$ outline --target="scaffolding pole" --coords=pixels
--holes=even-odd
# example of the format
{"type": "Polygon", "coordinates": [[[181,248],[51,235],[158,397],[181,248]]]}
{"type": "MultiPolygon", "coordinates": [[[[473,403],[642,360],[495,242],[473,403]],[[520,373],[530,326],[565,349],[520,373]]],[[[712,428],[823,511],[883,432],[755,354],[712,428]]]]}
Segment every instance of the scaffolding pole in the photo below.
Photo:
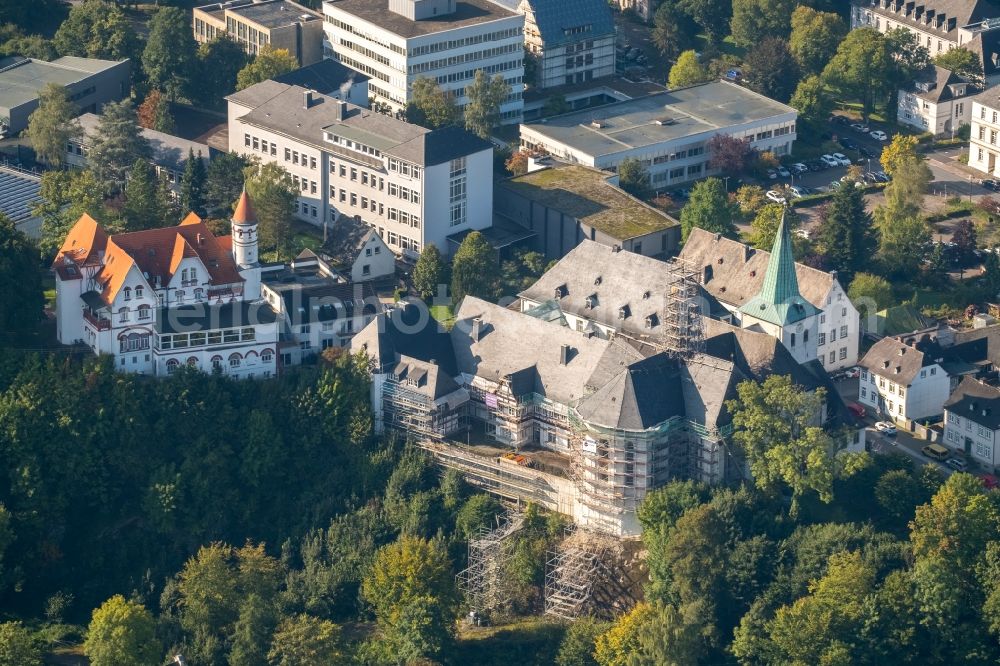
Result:
{"type": "Polygon", "coordinates": [[[520,529],[523,523],[523,514],[516,512],[510,512],[500,520],[499,525],[491,530],[484,528],[468,542],[468,567],[456,576],[458,586],[465,596],[472,611],[482,614],[487,614],[502,607],[510,602],[510,587],[504,584],[507,569],[506,564],[512,553],[510,537],[520,529]]]}
{"type": "Polygon", "coordinates": [[[594,587],[603,574],[605,556],[608,549],[607,540],[599,536],[578,532],[565,540],[556,551],[549,551],[546,564],[545,595],[545,614],[562,619],[572,621],[589,611],[593,603],[594,587]]]}

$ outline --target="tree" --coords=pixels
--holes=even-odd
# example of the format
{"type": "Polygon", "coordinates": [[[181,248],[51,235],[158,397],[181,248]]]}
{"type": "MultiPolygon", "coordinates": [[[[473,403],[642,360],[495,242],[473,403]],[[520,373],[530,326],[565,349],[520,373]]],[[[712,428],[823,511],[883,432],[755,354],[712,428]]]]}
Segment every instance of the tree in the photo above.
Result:
{"type": "Polygon", "coordinates": [[[785,219],[790,231],[798,226],[798,218],[794,211],[788,210],[781,204],[770,203],[762,207],[757,214],[751,224],[750,236],[747,241],[755,248],[770,252],[773,246],[781,220],[785,219]]]}
{"type": "Polygon", "coordinates": [[[466,89],[467,104],[464,111],[464,120],[465,128],[481,138],[486,139],[490,136],[491,130],[500,122],[501,105],[506,99],[510,93],[510,88],[501,74],[496,74],[491,80],[483,70],[476,70],[473,81],[466,89]]]}
{"type": "Polygon", "coordinates": [[[193,149],[189,149],[189,154],[181,180],[180,194],[181,210],[186,211],[192,211],[200,215],[205,215],[205,187],[207,176],[200,151],[197,156],[193,153],[193,149]]]}
{"type": "Polygon", "coordinates": [[[741,382],[737,387],[738,399],[726,401],[735,429],[733,437],[746,456],[755,485],[764,490],[774,490],[783,484],[792,491],[791,513],[796,515],[801,498],[808,491],[816,492],[821,500],[828,503],[832,500],[834,478],[848,476],[863,465],[863,456],[840,452],[845,443],[816,425],[826,398],[824,388],[809,392],[795,386],[789,376],[772,375],[761,384],[750,381],[741,382]]]}
{"type": "Polygon", "coordinates": [[[332,666],[346,666],[349,662],[343,653],[340,637],[340,628],[331,622],[305,614],[299,614],[282,621],[273,637],[268,658],[271,666],[311,666],[315,664],[326,664],[332,666]]]}
{"type": "Polygon", "coordinates": [[[53,42],[39,35],[24,35],[19,33],[0,44],[0,55],[6,56],[17,55],[43,61],[52,61],[60,56],[53,42]]]}
{"type": "Polygon", "coordinates": [[[799,112],[799,120],[807,125],[811,130],[816,131],[825,123],[832,108],[832,101],[826,91],[822,80],[819,76],[813,75],[801,80],[788,103],[799,112]]]}
{"type": "Polygon", "coordinates": [[[137,159],[149,159],[153,153],[148,141],[141,133],[135,112],[131,105],[128,99],[106,104],[100,117],[97,130],[92,138],[87,163],[97,179],[114,188],[120,187],[137,159]]]}
{"type": "Polygon", "coordinates": [[[844,20],[835,13],[821,12],[807,6],[798,6],[791,14],[791,31],[789,39],[789,48],[802,72],[808,75],[819,75],[837,51],[839,45],[848,32],[848,27],[844,20]]]}
{"type": "Polygon", "coordinates": [[[796,4],[793,0],[732,0],[732,18],[730,22],[731,34],[734,42],[744,48],[749,48],[770,37],[787,38],[790,29],[789,18],[796,4]]]}
{"type": "Polygon", "coordinates": [[[146,608],[138,603],[126,600],[120,595],[115,595],[103,603],[99,608],[94,610],[83,649],[93,666],[147,666],[154,663],[158,663],[162,656],[162,648],[155,635],[155,621],[146,608]]]}
{"type": "Polygon", "coordinates": [[[717,47],[721,44],[727,33],[732,12],[732,5],[731,0],[680,0],[677,7],[688,15],[702,28],[710,44],[717,47]]]}
{"type": "Polygon", "coordinates": [[[822,253],[831,269],[838,271],[845,283],[850,281],[855,272],[867,266],[877,241],[873,232],[871,215],[866,211],[864,198],[860,189],[855,187],[839,187],[834,192],[832,201],[822,210],[817,238],[822,253]]]}
{"type": "MultiPolygon", "coordinates": [[[[885,278],[868,273],[861,272],[856,274],[850,284],[848,296],[858,310],[863,321],[874,316],[876,312],[886,309],[894,302],[891,285],[885,278]]],[[[865,328],[871,330],[870,326],[865,328]]]]}
{"type": "Polygon", "coordinates": [[[170,106],[168,101],[159,90],[153,89],[147,94],[146,98],[137,110],[137,120],[141,127],[167,133],[174,132],[174,122],[170,110],[170,106]]]}
{"type": "Polygon", "coordinates": [[[30,114],[26,133],[38,158],[50,166],[61,169],[66,160],[67,145],[69,141],[82,135],[82,129],[76,118],[78,108],[71,102],[67,88],[49,82],[39,93],[39,106],[30,114]]]}
{"type": "Polygon", "coordinates": [[[896,214],[887,206],[883,206],[876,210],[875,218],[879,236],[878,256],[887,274],[901,276],[912,276],[918,274],[926,245],[932,239],[932,232],[928,224],[917,215],[896,214]]]}
{"type": "Polygon", "coordinates": [[[150,164],[144,159],[140,158],[135,161],[124,191],[124,204],[122,212],[126,222],[126,231],[135,231],[162,227],[172,223],[164,215],[170,209],[166,201],[162,200],[158,179],[150,164]]]}
{"type": "Polygon", "coordinates": [[[225,104],[223,98],[236,90],[238,73],[247,65],[247,55],[241,46],[227,35],[219,35],[211,41],[199,45],[196,55],[199,85],[193,87],[190,93],[199,104],[215,108],[225,104]]]}
{"type": "Polygon", "coordinates": [[[979,55],[963,47],[956,47],[939,54],[934,59],[934,64],[977,82],[983,80],[983,64],[980,59],[979,55]]]}
{"type": "Polygon", "coordinates": [[[596,640],[595,659],[600,666],[628,666],[631,655],[637,652],[639,644],[639,635],[650,620],[655,612],[651,604],[640,602],[629,612],[621,616],[607,632],[598,636],[596,640]]]}
{"type": "Polygon", "coordinates": [[[433,129],[456,124],[459,117],[459,110],[451,93],[444,91],[435,79],[421,76],[415,79],[411,86],[411,101],[407,103],[406,112],[407,121],[433,129]]]}
{"type": "Polygon", "coordinates": [[[248,165],[248,160],[236,152],[229,152],[217,156],[211,160],[207,172],[205,188],[205,206],[211,212],[221,214],[225,216],[231,215],[244,187],[245,179],[245,171],[248,165]]]}
{"type": "Polygon", "coordinates": [[[566,113],[572,110],[564,95],[555,95],[548,98],[542,109],[542,116],[549,117],[566,113]]]}
{"type": "Polygon", "coordinates": [[[650,185],[650,180],[649,173],[638,159],[632,158],[625,158],[619,165],[618,171],[619,179],[619,184],[622,189],[634,196],[642,198],[648,194],[650,185]]]}
{"type": "Polygon", "coordinates": [[[675,61],[682,51],[692,48],[694,44],[693,36],[697,33],[697,26],[692,19],[678,8],[677,3],[664,1],[660,3],[654,15],[653,21],[652,38],[653,42],[667,61],[675,61]]]}
{"type": "Polygon", "coordinates": [[[130,21],[116,4],[102,0],[87,0],[73,6],[66,20],[60,25],[54,37],[55,46],[61,55],[65,55],[112,60],[132,59],[137,60],[140,42],[130,21]]]}
{"type": "Polygon", "coordinates": [[[977,248],[978,243],[977,239],[977,235],[975,227],[970,219],[963,219],[956,224],[953,233],[952,241],[955,245],[955,253],[957,258],[960,263],[964,264],[972,259],[977,248]]]}
{"type": "Polygon", "coordinates": [[[707,69],[701,64],[695,51],[689,50],[681,53],[670,71],[668,80],[670,88],[679,88],[709,81],[711,76],[707,69]]]}
{"type": "Polygon", "coordinates": [[[489,298],[494,295],[496,288],[496,258],[494,250],[479,231],[472,231],[462,242],[452,259],[452,268],[451,293],[453,302],[457,304],[466,294],[481,298],[489,298]]]}
{"type": "Polygon", "coordinates": [[[798,67],[790,52],[786,40],[776,37],[768,37],[757,43],[748,51],[745,60],[746,69],[744,76],[752,90],[782,102],[787,102],[795,91],[799,78],[798,67]]]}
{"type": "Polygon", "coordinates": [[[268,646],[276,624],[275,609],[257,593],[251,593],[242,601],[238,618],[234,624],[228,660],[229,666],[268,666],[268,646]]]}
{"type": "Polygon", "coordinates": [[[762,187],[755,185],[743,185],[738,188],[734,194],[734,198],[741,214],[748,216],[755,215],[764,206],[768,204],[765,192],[762,187]]]}
{"type": "Polygon", "coordinates": [[[505,169],[513,176],[519,176],[527,173],[528,165],[530,156],[524,150],[519,150],[512,153],[510,158],[505,163],[505,169]]]}
{"type": "Polygon", "coordinates": [[[885,81],[889,78],[892,65],[891,56],[887,49],[886,40],[880,32],[870,27],[862,27],[850,31],[840,44],[836,53],[823,71],[822,78],[827,84],[835,86],[843,93],[861,101],[863,117],[867,119],[884,87],[885,81]]]}
{"type": "Polygon", "coordinates": [[[748,167],[754,155],[754,150],[748,140],[725,134],[715,134],[708,142],[706,147],[710,155],[709,165],[710,169],[718,169],[727,175],[733,177],[745,171],[748,167]]]}
{"type": "Polygon", "coordinates": [[[733,220],[733,208],[729,202],[723,181],[717,178],[709,178],[698,182],[693,186],[689,201],[681,211],[681,220],[682,238],[686,240],[692,229],[697,227],[715,233],[720,233],[731,238],[736,238],[738,233],[733,220]]]}
{"type": "Polygon", "coordinates": [[[931,499],[932,494],[911,471],[897,469],[886,472],[879,478],[875,487],[875,497],[882,511],[891,522],[904,528],[913,517],[916,507],[926,503],[931,499]]]}
{"type": "Polygon", "coordinates": [[[391,650],[394,659],[406,662],[413,659],[436,657],[451,640],[454,619],[458,609],[458,601],[448,559],[442,544],[412,537],[403,536],[397,541],[381,549],[369,574],[365,577],[361,588],[364,599],[373,607],[380,630],[383,645],[391,650]]]}
{"type": "Polygon", "coordinates": [[[150,31],[142,57],[142,64],[151,86],[165,91],[171,100],[175,100],[179,97],[185,95],[191,86],[197,73],[196,44],[194,40],[189,17],[185,11],[177,7],[160,7],[149,22],[150,31]]]}
{"type": "Polygon", "coordinates": [[[290,174],[278,163],[250,164],[245,170],[245,187],[253,202],[259,222],[259,241],[262,248],[275,249],[280,257],[289,253],[289,247],[291,226],[298,194],[290,174]]]}
{"type": "Polygon", "coordinates": [[[21,622],[6,622],[0,624],[0,666],[42,666],[42,652],[38,643],[31,631],[23,626],[21,622]]]}
{"type": "Polygon", "coordinates": [[[422,250],[413,271],[413,285],[422,299],[428,299],[439,293],[440,286],[445,284],[446,266],[436,245],[432,243],[427,243],[422,250]]]}
{"type": "Polygon", "coordinates": [[[276,49],[266,44],[260,50],[254,59],[237,73],[237,90],[242,90],[260,82],[277,77],[298,68],[298,60],[285,49],[276,49]]]}
{"type": "Polygon", "coordinates": [[[32,213],[42,219],[42,236],[40,240],[40,247],[45,256],[52,256],[61,246],[67,234],[84,212],[100,222],[105,216],[105,188],[94,176],[90,169],[77,171],[50,171],[43,174],[39,194],[40,200],[33,209],[32,213]]]}
{"type": "Polygon", "coordinates": [[[556,666],[599,666],[594,657],[595,645],[596,638],[610,629],[606,623],[600,622],[591,617],[583,617],[570,624],[561,642],[558,654],[556,658],[556,666]]]}
{"type": "Polygon", "coordinates": [[[916,151],[917,143],[917,137],[900,133],[895,135],[890,143],[883,150],[880,156],[880,162],[885,172],[889,175],[894,177],[900,167],[914,159],[920,158],[916,151]]]}

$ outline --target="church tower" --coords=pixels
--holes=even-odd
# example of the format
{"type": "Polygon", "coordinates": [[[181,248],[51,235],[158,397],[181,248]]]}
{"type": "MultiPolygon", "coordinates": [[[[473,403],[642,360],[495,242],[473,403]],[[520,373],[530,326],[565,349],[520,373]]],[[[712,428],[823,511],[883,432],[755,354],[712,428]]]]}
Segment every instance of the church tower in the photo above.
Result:
{"type": "Polygon", "coordinates": [[[244,300],[257,300],[260,296],[260,268],[258,260],[258,222],[256,213],[245,189],[241,195],[231,221],[232,255],[244,280],[244,300]]]}
{"type": "Polygon", "coordinates": [[[800,295],[793,254],[792,240],[783,214],[770,256],[766,274],[760,292],[740,307],[742,328],[760,330],[779,339],[799,363],[806,363],[816,359],[819,315],[821,311],[800,295]]]}

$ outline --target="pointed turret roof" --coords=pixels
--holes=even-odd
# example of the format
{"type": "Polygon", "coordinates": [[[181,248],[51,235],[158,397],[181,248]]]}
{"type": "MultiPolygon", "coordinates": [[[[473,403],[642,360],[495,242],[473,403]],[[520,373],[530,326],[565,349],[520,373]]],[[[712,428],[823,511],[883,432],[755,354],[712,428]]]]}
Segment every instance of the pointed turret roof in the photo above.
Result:
{"type": "Polygon", "coordinates": [[[249,196],[244,188],[232,218],[233,222],[239,224],[248,224],[257,222],[257,217],[256,212],[252,204],[249,196]]]}
{"type": "Polygon", "coordinates": [[[784,326],[805,319],[818,313],[818,309],[800,295],[795,267],[792,240],[783,214],[771,253],[763,284],[759,293],[739,309],[743,314],[775,325],[784,326]]]}

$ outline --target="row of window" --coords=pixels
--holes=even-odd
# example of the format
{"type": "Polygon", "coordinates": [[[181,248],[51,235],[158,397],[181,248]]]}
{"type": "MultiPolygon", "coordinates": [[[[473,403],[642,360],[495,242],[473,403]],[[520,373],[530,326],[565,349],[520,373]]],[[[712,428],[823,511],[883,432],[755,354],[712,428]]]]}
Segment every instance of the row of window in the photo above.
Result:
{"type": "Polygon", "coordinates": [[[388,210],[388,219],[392,221],[397,221],[401,224],[415,228],[420,228],[420,217],[395,208],[390,207],[388,210]]]}
{"type": "MultiPolygon", "coordinates": [[[[465,70],[458,72],[454,72],[436,77],[437,83],[441,85],[474,79],[477,71],[482,71],[489,76],[507,71],[523,68],[523,59],[519,58],[517,59],[508,61],[476,69],[465,70]]],[[[523,76],[517,76],[505,79],[508,84],[512,86],[523,82],[523,76]]],[[[463,87],[452,91],[455,96],[463,96],[465,88],[463,87]]]]}
{"type": "Polygon", "coordinates": [[[397,197],[403,200],[418,204],[420,203],[420,193],[415,190],[410,189],[403,186],[399,186],[394,183],[390,182],[388,190],[390,196],[397,197]]]}
{"type": "Polygon", "coordinates": [[[343,163],[337,164],[335,169],[335,164],[331,159],[330,168],[331,175],[339,175],[340,178],[348,178],[353,182],[357,182],[360,175],[360,182],[364,185],[383,191],[385,183],[384,178],[374,173],[353,166],[349,167],[343,163]]]}
{"type": "MultiPolygon", "coordinates": [[[[523,46],[517,43],[513,43],[502,46],[478,51],[471,51],[447,58],[408,65],[407,74],[413,75],[457,65],[496,57],[508,54],[522,52],[523,46]]],[[[523,60],[518,60],[519,63],[523,66],[523,60]]]]}
{"type": "MultiPolygon", "coordinates": [[[[412,57],[442,51],[463,48],[477,44],[498,41],[523,36],[523,27],[519,27],[506,29],[478,35],[474,35],[460,39],[437,42],[431,44],[419,46],[410,49],[408,55],[412,57]]],[[[522,48],[519,39],[518,48],[522,48]]]]}
{"type": "Polygon", "coordinates": [[[159,335],[159,348],[165,350],[236,343],[237,342],[255,341],[255,330],[253,327],[222,329],[214,331],[172,334],[159,335]]]}
{"type": "Polygon", "coordinates": [[[308,192],[311,194],[316,194],[318,190],[318,186],[316,181],[310,180],[304,177],[300,178],[297,174],[292,174],[292,180],[295,187],[302,192],[308,192]]]}
{"type": "Polygon", "coordinates": [[[383,48],[388,49],[401,55],[406,55],[406,48],[389,42],[380,40],[379,38],[365,31],[359,29],[350,23],[338,19],[329,15],[325,15],[325,22],[329,23],[340,29],[369,41],[383,48]]]}
{"type": "MultiPolygon", "coordinates": [[[[827,340],[827,335],[823,332],[819,332],[818,346],[822,346],[826,344],[827,340]]],[[[844,325],[840,327],[840,338],[843,339],[848,337],[848,325],[844,325]]],[[[833,342],[837,340],[837,329],[835,328],[830,330],[829,335],[829,341],[833,342]]]]}
{"type": "MultiPolygon", "coordinates": [[[[244,364],[251,365],[255,364],[258,357],[257,352],[250,350],[245,356],[235,352],[229,355],[228,360],[228,364],[230,368],[237,368],[244,364]]],[[[269,349],[265,349],[260,353],[259,358],[262,363],[269,364],[274,361],[273,350],[269,349]]],[[[172,374],[178,370],[180,366],[180,360],[172,358],[166,361],[167,374],[172,374]]],[[[213,369],[218,370],[222,370],[223,357],[216,355],[210,359],[213,369]]],[[[198,359],[195,357],[188,357],[186,365],[190,367],[198,367],[198,359]]],[[[270,376],[270,371],[264,371],[264,377],[270,376]]]]}
{"type": "Polygon", "coordinates": [[[369,145],[329,132],[325,132],[324,138],[329,142],[342,147],[359,152],[363,154],[378,158],[382,156],[381,151],[369,145]]]}
{"type": "Polygon", "coordinates": [[[391,157],[388,160],[388,169],[390,170],[415,179],[420,179],[422,174],[422,167],[391,157]]]}

